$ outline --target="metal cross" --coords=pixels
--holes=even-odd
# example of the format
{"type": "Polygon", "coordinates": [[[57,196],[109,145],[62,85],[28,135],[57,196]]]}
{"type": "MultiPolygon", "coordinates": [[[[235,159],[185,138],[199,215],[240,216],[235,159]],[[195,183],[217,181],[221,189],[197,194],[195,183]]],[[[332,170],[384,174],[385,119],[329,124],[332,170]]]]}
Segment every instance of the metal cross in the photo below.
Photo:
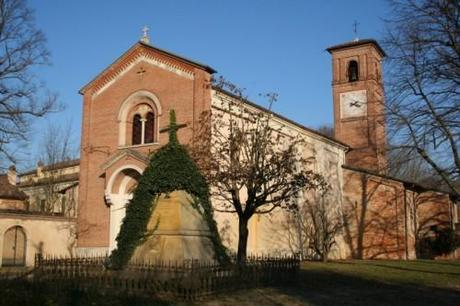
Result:
{"type": "Polygon", "coordinates": [[[355,37],[355,41],[358,41],[359,40],[358,35],[358,27],[359,23],[355,20],[353,24],[353,30],[355,37]]]}
{"type": "Polygon", "coordinates": [[[142,30],[143,34],[142,39],[141,37],[141,41],[145,43],[149,43],[150,41],[148,34],[148,33],[150,29],[145,25],[142,30]]]}

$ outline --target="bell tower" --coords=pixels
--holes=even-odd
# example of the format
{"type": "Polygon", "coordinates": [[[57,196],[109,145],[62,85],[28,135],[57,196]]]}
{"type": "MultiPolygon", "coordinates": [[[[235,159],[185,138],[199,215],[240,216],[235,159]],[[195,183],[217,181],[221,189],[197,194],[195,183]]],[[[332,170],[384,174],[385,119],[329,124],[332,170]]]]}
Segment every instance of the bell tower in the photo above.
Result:
{"type": "Polygon", "coordinates": [[[334,135],[336,139],[349,145],[351,149],[347,154],[346,165],[367,169],[384,174],[387,166],[386,153],[386,134],[384,112],[384,102],[382,72],[381,63],[385,53],[376,41],[371,39],[363,39],[330,47],[326,50],[332,55],[333,77],[332,83],[334,110],[334,135]]]}

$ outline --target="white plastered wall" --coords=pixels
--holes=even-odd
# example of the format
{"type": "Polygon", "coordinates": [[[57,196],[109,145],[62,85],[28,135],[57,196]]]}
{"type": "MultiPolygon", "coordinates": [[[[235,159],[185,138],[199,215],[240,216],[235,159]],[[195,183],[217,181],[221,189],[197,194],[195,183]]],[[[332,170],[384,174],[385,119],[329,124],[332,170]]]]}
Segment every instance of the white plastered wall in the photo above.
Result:
{"type": "Polygon", "coordinates": [[[1,257],[3,253],[3,240],[5,232],[12,227],[17,226],[22,227],[26,236],[26,255],[25,260],[27,266],[33,266],[34,262],[35,254],[40,252],[44,255],[48,254],[55,256],[70,256],[75,242],[75,221],[70,219],[55,217],[51,217],[31,215],[2,215],[0,218],[0,266],[1,264],[1,257]]]}
{"type": "MultiPolygon", "coordinates": [[[[328,179],[334,193],[333,195],[336,207],[333,208],[337,213],[342,214],[342,204],[343,182],[342,166],[345,160],[346,147],[343,146],[322,136],[303,128],[274,115],[272,123],[275,128],[282,127],[282,132],[287,135],[303,137],[305,145],[302,149],[303,157],[311,161],[311,167],[328,179]]],[[[263,254],[278,255],[291,254],[293,251],[282,225],[286,218],[286,212],[280,209],[276,210],[269,214],[253,216],[249,224],[248,254],[263,254]]],[[[232,213],[223,213],[215,212],[215,216],[223,242],[228,247],[233,251],[236,251],[238,242],[238,219],[236,214],[232,213]]],[[[212,108],[213,116],[226,116],[224,110],[228,109],[225,104],[232,98],[218,91],[213,91],[212,98],[212,108]]],[[[330,255],[331,258],[346,258],[348,250],[342,236],[338,235],[336,238],[336,245],[333,249],[330,255]]],[[[261,110],[250,105],[246,105],[249,110],[257,112],[261,110]]],[[[215,206],[216,204],[216,199],[212,199],[215,206]]],[[[302,203],[302,197],[298,200],[302,203]]]]}

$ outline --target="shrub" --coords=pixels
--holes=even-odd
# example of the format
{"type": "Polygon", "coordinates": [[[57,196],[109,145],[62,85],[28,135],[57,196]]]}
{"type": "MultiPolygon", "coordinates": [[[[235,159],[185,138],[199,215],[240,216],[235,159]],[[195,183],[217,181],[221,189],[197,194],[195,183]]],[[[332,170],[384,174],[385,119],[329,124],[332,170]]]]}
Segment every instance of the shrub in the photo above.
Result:
{"type": "Polygon", "coordinates": [[[437,256],[441,256],[446,255],[452,252],[460,246],[460,236],[456,234],[452,228],[433,228],[434,236],[426,237],[419,240],[418,245],[418,258],[429,258],[433,259],[437,256]]]}

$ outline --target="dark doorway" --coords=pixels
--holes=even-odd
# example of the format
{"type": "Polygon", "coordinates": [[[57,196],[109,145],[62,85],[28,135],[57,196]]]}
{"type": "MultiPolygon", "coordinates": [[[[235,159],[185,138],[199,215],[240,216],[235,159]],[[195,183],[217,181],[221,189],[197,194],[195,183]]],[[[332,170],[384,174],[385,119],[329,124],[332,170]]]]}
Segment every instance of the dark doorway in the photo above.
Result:
{"type": "Polygon", "coordinates": [[[18,226],[14,226],[6,231],[4,235],[3,245],[2,266],[25,266],[26,242],[26,236],[22,227],[18,226]]]}

